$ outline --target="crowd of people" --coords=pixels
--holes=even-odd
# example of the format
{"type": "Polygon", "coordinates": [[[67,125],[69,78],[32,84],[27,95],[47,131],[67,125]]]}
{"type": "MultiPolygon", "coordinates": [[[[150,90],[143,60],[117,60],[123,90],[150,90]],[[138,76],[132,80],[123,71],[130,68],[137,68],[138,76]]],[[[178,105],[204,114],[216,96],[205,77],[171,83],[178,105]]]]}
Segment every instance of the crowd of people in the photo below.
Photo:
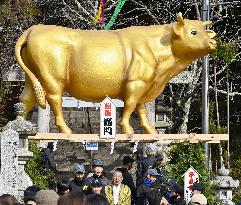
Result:
{"type": "MultiPolygon", "coordinates": [[[[23,200],[25,205],[168,205],[183,205],[187,203],[184,199],[184,186],[178,183],[173,179],[168,179],[163,160],[163,155],[160,153],[156,154],[150,150],[146,151],[147,156],[142,158],[137,162],[136,177],[136,182],[134,183],[133,177],[130,171],[135,160],[130,156],[124,156],[122,166],[115,169],[112,174],[112,178],[110,181],[104,174],[104,162],[99,159],[93,160],[93,172],[87,173],[84,164],[76,164],[74,168],[74,179],[70,181],[64,180],[56,183],[56,190],[41,190],[35,186],[31,186],[25,190],[23,200]]],[[[200,183],[196,183],[191,187],[193,195],[188,203],[188,205],[207,205],[207,198],[202,194],[203,188],[200,183]]],[[[20,204],[14,197],[8,194],[0,195],[0,205],[15,205],[20,204]]]]}

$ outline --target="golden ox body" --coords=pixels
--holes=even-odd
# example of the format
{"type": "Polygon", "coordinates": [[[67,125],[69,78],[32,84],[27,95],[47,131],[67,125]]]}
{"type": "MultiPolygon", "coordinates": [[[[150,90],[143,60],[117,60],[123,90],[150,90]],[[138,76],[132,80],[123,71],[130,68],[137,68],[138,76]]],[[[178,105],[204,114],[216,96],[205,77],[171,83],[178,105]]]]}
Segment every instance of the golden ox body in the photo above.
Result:
{"type": "Polygon", "coordinates": [[[122,133],[133,134],[133,130],[130,125],[129,120],[131,113],[136,109],[140,119],[140,123],[146,133],[156,133],[156,131],[150,124],[146,116],[146,111],[144,103],[149,102],[157,98],[162,92],[169,80],[186,68],[192,61],[205,55],[214,50],[216,46],[216,42],[212,39],[216,34],[210,30],[204,30],[204,26],[211,23],[194,20],[183,20],[182,16],[179,12],[178,17],[178,22],[170,24],[151,26],[135,26],[119,30],[108,31],[100,30],[88,31],[49,25],[39,25],[33,26],[24,32],[17,42],[16,47],[16,57],[19,64],[26,73],[26,80],[25,87],[19,99],[26,105],[25,117],[37,102],[44,109],[47,101],[55,114],[56,124],[59,128],[60,132],[71,133],[70,129],[66,124],[63,117],[62,108],[62,95],[65,90],[71,95],[78,99],[88,101],[101,102],[107,95],[112,98],[117,98],[123,100],[125,105],[123,115],[120,124],[122,128],[122,133]]]}

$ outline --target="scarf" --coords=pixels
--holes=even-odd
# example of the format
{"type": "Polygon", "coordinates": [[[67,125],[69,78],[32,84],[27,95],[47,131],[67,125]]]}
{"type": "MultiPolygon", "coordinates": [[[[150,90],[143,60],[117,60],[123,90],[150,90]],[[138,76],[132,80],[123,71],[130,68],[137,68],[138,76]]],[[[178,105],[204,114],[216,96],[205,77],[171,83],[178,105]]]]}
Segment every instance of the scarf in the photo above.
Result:
{"type": "Polygon", "coordinates": [[[144,178],[144,183],[146,186],[151,187],[153,185],[153,181],[147,178],[144,178]]]}

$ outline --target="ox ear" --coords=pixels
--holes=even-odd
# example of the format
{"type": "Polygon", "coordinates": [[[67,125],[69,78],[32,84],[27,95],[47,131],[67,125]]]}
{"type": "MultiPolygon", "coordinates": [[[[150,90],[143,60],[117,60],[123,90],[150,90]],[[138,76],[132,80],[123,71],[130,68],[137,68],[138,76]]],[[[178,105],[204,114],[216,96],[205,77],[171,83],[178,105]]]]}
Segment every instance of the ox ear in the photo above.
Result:
{"type": "Polygon", "coordinates": [[[214,31],[210,30],[206,30],[206,32],[207,32],[209,37],[212,38],[213,38],[217,35],[216,34],[214,31]]]}
{"type": "Polygon", "coordinates": [[[173,25],[172,30],[173,28],[173,33],[174,37],[177,37],[181,36],[182,32],[182,28],[181,28],[177,25],[173,25]]]}
{"type": "Polygon", "coordinates": [[[203,24],[203,26],[212,25],[214,23],[211,21],[206,21],[202,22],[203,24]]]}

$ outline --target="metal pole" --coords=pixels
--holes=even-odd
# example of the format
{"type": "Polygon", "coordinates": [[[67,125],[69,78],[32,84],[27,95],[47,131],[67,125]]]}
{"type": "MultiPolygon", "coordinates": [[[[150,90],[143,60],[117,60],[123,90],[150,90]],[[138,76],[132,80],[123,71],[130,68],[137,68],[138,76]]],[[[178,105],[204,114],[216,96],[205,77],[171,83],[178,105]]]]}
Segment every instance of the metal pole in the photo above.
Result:
{"type": "MultiPolygon", "coordinates": [[[[209,102],[208,97],[209,77],[209,60],[208,56],[206,56],[202,58],[202,133],[204,134],[208,134],[209,130],[209,113],[208,106],[209,102]]],[[[204,21],[208,21],[209,19],[209,0],[202,0],[202,20],[204,21]]],[[[208,161],[209,155],[209,150],[208,143],[205,143],[204,148],[205,146],[205,163],[207,168],[209,168],[209,159],[208,161]]]]}
{"type": "MultiPolygon", "coordinates": [[[[229,135],[230,123],[230,119],[229,121],[230,113],[230,108],[229,93],[229,71],[227,66],[227,132],[229,135]]],[[[230,168],[230,140],[229,142],[230,138],[230,136],[227,143],[228,156],[227,157],[227,164],[229,170],[230,168]]]]}

